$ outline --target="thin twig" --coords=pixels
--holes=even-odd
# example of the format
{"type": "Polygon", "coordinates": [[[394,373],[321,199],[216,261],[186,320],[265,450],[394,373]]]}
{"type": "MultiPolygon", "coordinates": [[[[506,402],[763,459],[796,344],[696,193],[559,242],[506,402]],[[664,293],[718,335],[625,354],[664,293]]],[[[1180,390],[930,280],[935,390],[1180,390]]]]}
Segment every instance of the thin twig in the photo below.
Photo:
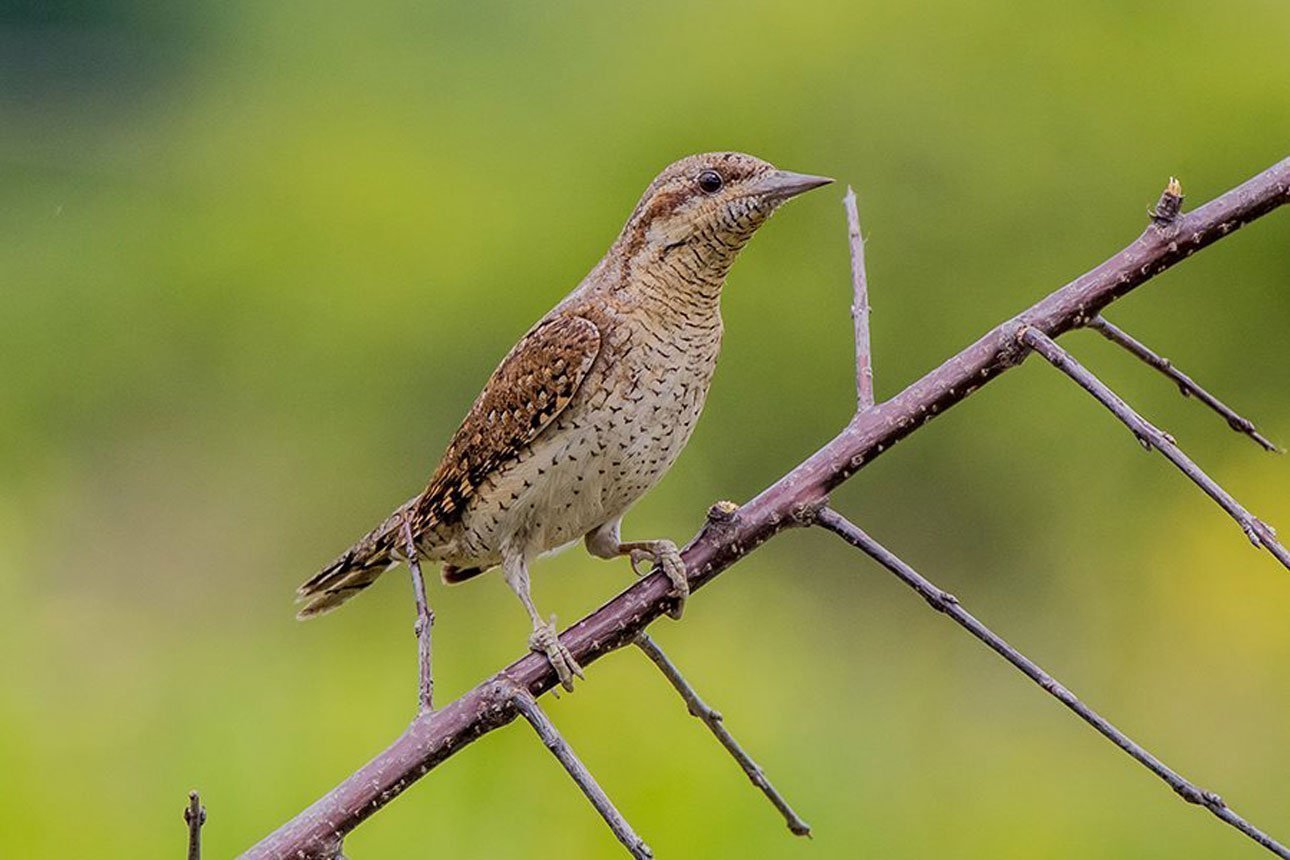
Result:
{"type": "Polygon", "coordinates": [[[817,515],[815,522],[871,557],[913,589],[935,609],[947,615],[997,653],[1121,749],[1164,781],[1186,801],[1202,806],[1264,847],[1281,857],[1290,859],[1290,851],[1230,809],[1218,795],[1200,788],[1170,768],[1089,707],[1035,663],[1023,655],[965,610],[954,596],[937,587],[855,525],[830,508],[822,508],[817,515]]]}
{"type": "Polygon", "coordinates": [[[1269,452],[1279,453],[1282,449],[1258,432],[1254,424],[1248,419],[1237,413],[1220,400],[1198,385],[1194,380],[1177,368],[1166,358],[1156,353],[1144,344],[1099,314],[1088,323],[1088,327],[1097,331],[1112,342],[1120,346],[1173,381],[1184,397],[1193,396],[1222,417],[1232,429],[1247,436],[1269,452]]]}
{"type": "Polygon", "coordinates": [[[1196,465],[1177,445],[1174,439],[1144,419],[1108,387],[1076,361],[1070,354],[1044,333],[1032,327],[1023,327],[1017,337],[1087,391],[1129,428],[1145,448],[1158,450],[1232,517],[1254,545],[1265,547],[1285,568],[1290,569],[1290,553],[1277,540],[1273,529],[1253,515],[1196,465]]]}
{"type": "Polygon", "coordinates": [[[849,185],[844,200],[848,221],[853,293],[853,303],[851,309],[855,331],[856,377],[858,412],[863,412],[873,407],[875,402],[869,319],[870,313],[864,252],[864,241],[861,234],[856,197],[849,185]]]}
{"type": "Polygon", "coordinates": [[[602,817],[618,839],[637,860],[648,860],[653,857],[652,851],[631,827],[552,723],[529,693],[517,687],[513,695],[514,706],[531,725],[545,746],[551,751],[602,817]]]}
{"type": "Polygon", "coordinates": [[[417,550],[409,521],[405,519],[402,529],[407,557],[407,563],[411,576],[416,606],[416,619],[414,623],[414,634],[417,638],[419,675],[418,698],[419,713],[429,713],[433,711],[433,697],[432,630],[434,622],[434,614],[428,602],[424,580],[419,562],[417,550]]]}
{"type": "MultiPolygon", "coordinates": [[[[1016,339],[1021,319],[1053,337],[1085,323],[1090,317],[1163,271],[1290,201],[1290,161],[1288,157],[1161,229],[1153,225],[1115,255],[992,330],[878,407],[857,414],[837,435],[743,506],[710,519],[682,552],[692,590],[698,590],[762,544],[790,526],[804,524],[830,491],[921,427],[1019,363],[1025,351],[1016,339]]],[[[288,857],[305,860],[334,857],[342,838],[433,769],[483,735],[515,719],[511,682],[538,696],[559,682],[546,656],[528,653],[433,714],[418,716],[389,746],[243,854],[255,860],[288,857]]],[[[565,631],[560,638],[583,667],[629,643],[672,605],[672,585],[661,571],[642,578],[565,631]]]]}
{"type": "Polygon", "coordinates": [[[183,813],[183,817],[188,829],[188,845],[187,856],[188,860],[201,860],[201,829],[206,820],[206,808],[201,804],[199,793],[195,790],[191,790],[188,797],[188,804],[183,813]]]}
{"type": "Polygon", "coordinates": [[[662,650],[646,633],[642,633],[634,642],[660,670],[686,703],[689,713],[703,722],[736,761],[747,776],[780,812],[791,832],[799,836],[811,836],[811,828],[792,808],[770,782],[761,768],[742,748],[725,727],[722,714],[709,706],[701,699],[662,650]]]}

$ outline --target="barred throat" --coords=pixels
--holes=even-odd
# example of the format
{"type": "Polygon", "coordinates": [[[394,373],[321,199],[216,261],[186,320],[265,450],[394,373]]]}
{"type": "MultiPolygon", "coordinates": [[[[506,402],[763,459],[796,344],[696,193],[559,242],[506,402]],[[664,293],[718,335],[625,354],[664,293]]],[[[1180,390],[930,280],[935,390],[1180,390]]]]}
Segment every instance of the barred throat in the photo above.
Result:
{"type": "Polygon", "coordinates": [[[741,251],[757,230],[772,214],[775,207],[748,198],[731,204],[720,221],[702,226],[681,240],[664,244],[643,243],[632,257],[627,267],[627,280],[647,297],[658,298],[684,299],[697,306],[716,302],[729,271],[741,251]]]}

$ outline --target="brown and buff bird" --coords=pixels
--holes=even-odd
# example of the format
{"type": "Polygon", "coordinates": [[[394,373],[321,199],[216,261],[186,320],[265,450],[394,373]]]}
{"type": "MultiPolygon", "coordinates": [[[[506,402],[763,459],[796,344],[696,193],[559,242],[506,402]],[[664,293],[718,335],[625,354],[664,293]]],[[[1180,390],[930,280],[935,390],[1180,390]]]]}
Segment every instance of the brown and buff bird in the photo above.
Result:
{"type": "Polygon", "coordinates": [[[621,541],[620,524],[624,513],[666,473],[688,441],[706,398],[723,335],[718,301],[729,268],[752,235],[785,200],[832,180],[779,170],[762,159],[726,151],[692,156],[670,165],[649,185],[616,241],[582,283],[523,336],[492,375],[450,443],[427,488],[299,589],[301,619],[329,611],[346,601],[407,555],[403,534],[407,523],[419,558],[443,563],[442,580],[457,584],[499,565],[534,624],[529,647],[547,656],[567,690],[581,669],[556,635],[554,618],[545,622],[531,600],[528,569],[533,558],[583,537],[590,553],[603,559],[627,555],[633,567],[648,559],[670,578],[678,618],[689,590],[682,558],[671,540],[621,541]]]}

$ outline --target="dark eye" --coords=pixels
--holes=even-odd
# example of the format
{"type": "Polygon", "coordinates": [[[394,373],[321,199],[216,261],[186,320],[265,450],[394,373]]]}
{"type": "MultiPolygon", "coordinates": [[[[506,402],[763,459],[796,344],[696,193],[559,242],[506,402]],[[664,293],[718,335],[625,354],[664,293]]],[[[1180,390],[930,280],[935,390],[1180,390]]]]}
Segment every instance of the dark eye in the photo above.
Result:
{"type": "Polygon", "coordinates": [[[697,182],[701,190],[706,193],[711,194],[716,192],[721,189],[724,183],[722,176],[717,171],[710,169],[706,169],[699,174],[697,178],[697,182]]]}

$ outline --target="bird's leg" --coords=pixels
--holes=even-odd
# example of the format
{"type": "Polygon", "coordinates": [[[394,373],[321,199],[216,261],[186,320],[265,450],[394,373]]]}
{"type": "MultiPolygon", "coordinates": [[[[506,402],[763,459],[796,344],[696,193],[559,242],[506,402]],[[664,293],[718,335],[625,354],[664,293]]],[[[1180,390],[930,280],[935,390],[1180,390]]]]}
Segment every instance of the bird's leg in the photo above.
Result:
{"type": "Polygon", "coordinates": [[[638,567],[640,561],[651,560],[655,569],[661,569],[672,584],[671,596],[675,598],[675,604],[667,614],[676,621],[682,617],[690,591],[685,564],[675,543],[666,539],[655,540],[630,542],[620,544],[620,553],[629,555],[631,566],[638,576],[647,573],[638,567]]]}
{"type": "Polygon", "coordinates": [[[661,569],[672,584],[671,596],[677,601],[668,614],[674,619],[680,620],[690,591],[686,569],[676,544],[667,539],[627,542],[620,541],[620,521],[616,520],[599,527],[585,536],[585,543],[589,552],[597,557],[611,559],[624,555],[628,555],[633,571],[639,576],[646,574],[639,566],[640,562],[650,560],[656,569],[661,569]]]}
{"type": "Polygon", "coordinates": [[[504,578],[523,604],[533,623],[533,631],[529,639],[529,648],[545,655],[553,667],[562,686],[569,691],[573,691],[573,677],[585,678],[581,668],[567,647],[559,641],[554,614],[548,622],[544,622],[535,607],[531,597],[527,561],[521,553],[504,555],[503,562],[504,578]]]}

